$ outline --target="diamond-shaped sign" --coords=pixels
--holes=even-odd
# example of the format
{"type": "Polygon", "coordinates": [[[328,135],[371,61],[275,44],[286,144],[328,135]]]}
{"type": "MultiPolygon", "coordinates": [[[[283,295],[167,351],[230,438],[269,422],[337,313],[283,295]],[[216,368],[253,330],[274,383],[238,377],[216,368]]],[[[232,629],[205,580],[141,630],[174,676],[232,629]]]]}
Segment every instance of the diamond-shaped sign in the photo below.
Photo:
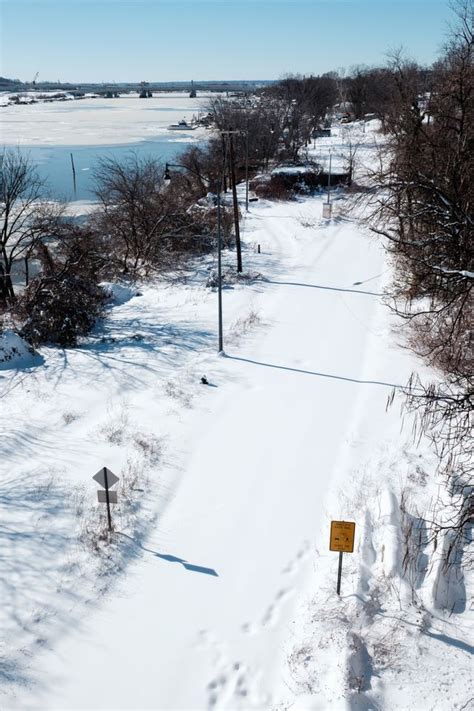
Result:
{"type": "Polygon", "coordinates": [[[106,467],[105,467],[98,471],[92,478],[99,483],[102,487],[106,488],[106,475],[107,477],[107,484],[109,488],[114,485],[119,481],[118,477],[106,467]]]}

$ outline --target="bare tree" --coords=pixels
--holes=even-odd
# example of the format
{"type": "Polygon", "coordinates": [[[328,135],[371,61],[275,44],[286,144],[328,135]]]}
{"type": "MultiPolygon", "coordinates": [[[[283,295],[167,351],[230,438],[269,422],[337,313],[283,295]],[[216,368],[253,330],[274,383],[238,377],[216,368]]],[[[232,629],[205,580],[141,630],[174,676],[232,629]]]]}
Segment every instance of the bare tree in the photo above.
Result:
{"type": "Polygon", "coordinates": [[[15,300],[15,292],[12,277],[12,272],[15,261],[28,258],[37,243],[54,232],[63,210],[59,204],[43,201],[45,184],[38,176],[29,158],[17,150],[5,150],[1,156],[0,187],[0,299],[6,302],[15,300]]]}
{"type": "Polygon", "coordinates": [[[166,211],[164,195],[162,194],[163,182],[163,167],[154,161],[140,159],[135,153],[131,153],[125,160],[121,161],[111,158],[102,158],[94,171],[95,191],[101,206],[95,215],[95,221],[98,229],[102,229],[110,244],[111,257],[116,263],[118,269],[124,273],[134,273],[150,264],[152,260],[152,254],[156,249],[166,211]]]}
{"type": "Polygon", "coordinates": [[[357,66],[353,68],[348,82],[347,95],[352,107],[353,114],[356,119],[362,119],[367,110],[369,85],[370,81],[370,76],[367,68],[365,67],[357,66]]]}
{"type": "MultiPolygon", "coordinates": [[[[352,186],[353,177],[356,165],[356,155],[361,144],[361,137],[360,132],[356,132],[352,126],[345,126],[342,132],[343,148],[342,154],[345,162],[345,168],[348,174],[348,187],[352,186]]],[[[360,131],[358,126],[358,131],[360,131]]]]}
{"type": "Polygon", "coordinates": [[[474,221],[472,210],[474,195],[474,93],[472,2],[458,2],[458,20],[441,58],[433,68],[430,93],[424,90],[424,78],[416,66],[398,54],[392,58],[391,67],[394,92],[386,123],[390,137],[381,170],[372,176],[376,187],[370,200],[372,229],[386,238],[396,269],[396,298],[393,305],[397,312],[410,323],[411,343],[414,350],[443,375],[439,383],[424,385],[417,377],[411,380],[407,389],[407,406],[417,413],[420,429],[431,437],[439,457],[440,469],[446,477],[447,489],[451,495],[451,513],[444,509],[433,523],[434,531],[452,530],[454,541],[465,541],[466,528],[473,516],[472,420],[474,411],[474,221]]]}
{"type": "MultiPolygon", "coordinates": [[[[203,192],[203,183],[198,170],[188,175],[177,171],[170,186],[165,185],[163,165],[151,159],[141,159],[133,152],[124,160],[102,159],[95,170],[96,192],[101,206],[89,219],[96,232],[103,234],[108,246],[111,270],[134,277],[144,276],[153,271],[164,271],[177,266],[178,261],[209,248],[213,238],[213,216],[207,222],[203,214],[209,211],[192,209],[193,204],[203,192]]],[[[197,164],[199,160],[198,154],[194,154],[188,159],[197,164]]]]}

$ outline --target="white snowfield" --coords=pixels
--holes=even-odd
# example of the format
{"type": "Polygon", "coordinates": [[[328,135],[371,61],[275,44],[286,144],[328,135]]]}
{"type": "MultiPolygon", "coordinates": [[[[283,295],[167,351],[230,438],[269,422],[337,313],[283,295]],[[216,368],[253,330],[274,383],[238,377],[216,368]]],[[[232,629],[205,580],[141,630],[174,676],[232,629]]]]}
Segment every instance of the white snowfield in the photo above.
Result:
{"type": "MultiPolygon", "coordinates": [[[[85,98],[75,101],[12,105],[1,108],[1,145],[32,145],[54,146],[67,145],[84,146],[121,144],[132,143],[162,135],[170,136],[167,126],[184,118],[189,121],[203,111],[208,97],[201,95],[194,99],[190,99],[188,94],[180,92],[158,94],[148,99],[141,99],[136,95],[123,95],[116,99],[96,98],[85,98]]],[[[207,132],[200,128],[185,137],[177,136],[173,140],[196,141],[201,139],[207,132]]]]}
{"type": "Polygon", "coordinates": [[[411,605],[412,590],[402,572],[399,494],[402,486],[431,493],[432,460],[425,449],[414,448],[409,425],[402,430],[398,403],[385,410],[392,388],[404,384],[417,363],[406,349],[381,296],[391,273],[381,244],[346,218],[322,221],[322,195],[287,203],[255,202],[244,222],[245,268],[266,278],[224,289],[225,357],[217,356],[216,292],[203,287],[202,264],[186,283],[147,285],[127,301],[122,291],[108,321],[75,350],[40,349],[46,363],[28,372],[0,373],[2,400],[2,471],[10,487],[1,502],[1,525],[9,545],[2,579],[1,621],[5,628],[2,709],[135,709],[461,709],[470,696],[471,650],[464,579],[447,580],[433,593],[436,574],[419,575],[414,584],[421,604],[411,605]],[[144,503],[137,521],[113,510],[116,530],[108,574],[99,576],[101,562],[77,543],[77,529],[98,518],[92,476],[104,464],[123,478],[134,467],[146,471],[133,498],[144,503]],[[328,552],[330,519],[356,521],[356,551],[345,555],[341,599],[335,593],[338,554],[328,552]],[[43,502],[35,498],[34,480],[43,487],[43,502]],[[80,507],[77,486],[85,487],[80,507]]]}

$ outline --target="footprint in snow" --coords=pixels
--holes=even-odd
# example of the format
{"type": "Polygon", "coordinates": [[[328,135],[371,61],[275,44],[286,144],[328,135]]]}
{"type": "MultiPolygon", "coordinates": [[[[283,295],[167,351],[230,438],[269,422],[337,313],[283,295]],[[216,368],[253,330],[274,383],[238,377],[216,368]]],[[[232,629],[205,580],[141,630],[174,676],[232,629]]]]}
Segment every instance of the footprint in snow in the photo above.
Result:
{"type": "Polygon", "coordinates": [[[293,559],[283,568],[282,573],[286,575],[290,575],[294,574],[297,570],[300,563],[309,555],[310,549],[310,541],[304,541],[303,545],[298,551],[293,559]]]}

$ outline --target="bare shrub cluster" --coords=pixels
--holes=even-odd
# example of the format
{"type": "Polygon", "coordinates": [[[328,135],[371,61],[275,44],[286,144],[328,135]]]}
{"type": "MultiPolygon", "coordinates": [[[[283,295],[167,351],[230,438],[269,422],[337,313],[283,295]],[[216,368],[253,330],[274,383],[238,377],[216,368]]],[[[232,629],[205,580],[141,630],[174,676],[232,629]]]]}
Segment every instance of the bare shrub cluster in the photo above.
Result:
{"type": "Polygon", "coordinates": [[[440,373],[440,381],[427,385],[414,375],[407,386],[407,407],[416,412],[419,430],[430,437],[436,449],[451,499],[450,508],[440,503],[433,529],[437,533],[448,530],[455,532],[456,545],[466,544],[474,517],[474,485],[472,428],[474,407],[474,339],[473,335],[474,279],[474,236],[472,206],[474,202],[474,91],[472,0],[463,0],[457,4],[458,21],[440,59],[433,68],[431,91],[423,93],[423,73],[399,54],[392,58],[393,101],[386,122],[389,137],[388,152],[380,170],[372,176],[375,187],[370,203],[372,229],[385,237],[396,267],[396,295],[393,308],[410,324],[410,342],[413,349],[440,373]]]}
{"type": "Polygon", "coordinates": [[[14,313],[20,324],[20,333],[33,345],[50,342],[65,346],[76,346],[78,337],[89,332],[95,322],[102,314],[107,298],[107,293],[99,284],[100,275],[103,258],[91,235],[81,231],[73,231],[61,243],[59,248],[53,252],[42,242],[37,243],[35,251],[42,265],[41,273],[32,280],[15,302],[14,313]]]}

